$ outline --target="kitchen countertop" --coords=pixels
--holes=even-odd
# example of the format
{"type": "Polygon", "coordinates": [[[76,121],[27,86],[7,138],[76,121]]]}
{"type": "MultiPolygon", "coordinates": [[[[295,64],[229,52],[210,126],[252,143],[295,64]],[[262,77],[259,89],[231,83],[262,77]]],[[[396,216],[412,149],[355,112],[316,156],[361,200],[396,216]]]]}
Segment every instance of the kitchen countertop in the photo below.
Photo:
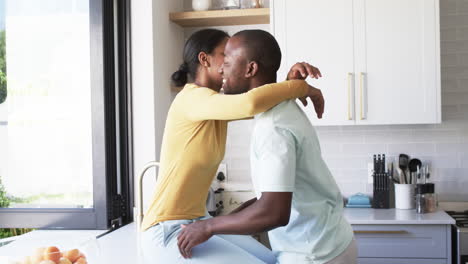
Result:
{"type": "Polygon", "coordinates": [[[102,264],[141,263],[139,256],[139,241],[135,223],[131,223],[99,238],[95,238],[108,230],[36,230],[18,237],[15,241],[0,248],[0,264],[18,263],[14,261],[21,261],[24,257],[32,255],[34,250],[40,247],[56,246],[62,251],[77,248],[85,253],[89,263],[92,264],[97,263],[102,264]]]}
{"type": "Polygon", "coordinates": [[[100,250],[99,262],[95,263],[104,264],[109,264],[132,263],[136,264],[143,263],[141,258],[139,233],[137,230],[136,223],[133,222],[110,233],[98,239],[100,250]]]}
{"type": "Polygon", "coordinates": [[[76,248],[85,251],[86,254],[89,260],[93,260],[99,247],[96,241],[96,237],[106,232],[108,230],[36,230],[17,237],[16,236],[14,241],[4,246],[0,247],[0,263],[2,264],[17,263],[13,261],[20,261],[24,259],[24,257],[33,255],[35,249],[42,247],[54,246],[58,247],[61,251],[64,251],[76,248]]]}
{"type": "MultiPolygon", "coordinates": [[[[131,263],[142,263],[139,250],[139,241],[135,223],[131,223],[97,239],[95,237],[107,231],[104,230],[65,230],[61,231],[49,230],[37,230],[21,236],[15,241],[0,248],[0,263],[10,263],[4,260],[8,257],[18,260],[22,256],[31,255],[34,248],[46,246],[57,246],[61,249],[69,249],[78,247],[88,253],[90,263],[110,264],[131,263]]],[[[344,214],[349,223],[353,225],[403,225],[424,224],[433,225],[438,224],[445,225],[454,224],[454,220],[443,211],[427,214],[416,214],[414,210],[382,209],[360,208],[345,208],[344,214]]]]}
{"type": "Polygon", "coordinates": [[[399,225],[428,224],[432,225],[441,224],[445,225],[454,224],[456,221],[443,211],[439,211],[432,213],[418,214],[413,210],[391,209],[355,208],[344,208],[344,215],[350,224],[355,225],[383,225],[387,224],[394,225],[399,225]]]}

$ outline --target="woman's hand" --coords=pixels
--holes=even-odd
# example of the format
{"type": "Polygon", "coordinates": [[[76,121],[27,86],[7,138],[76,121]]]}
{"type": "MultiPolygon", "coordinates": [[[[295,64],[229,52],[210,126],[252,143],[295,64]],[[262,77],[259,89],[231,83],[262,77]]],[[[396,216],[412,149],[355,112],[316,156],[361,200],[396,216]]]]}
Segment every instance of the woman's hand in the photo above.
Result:
{"type": "Polygon", "coordinates": [[[293,79],[300,80],[304,80],[309,76],[312,78],[318,79],[318,78],[322,77],[321,73],[319,69],[305,62],[298,62],[292,66],[288,74],[287,79],[288,80],[295,80],[293,79]]]}
{"type": "MultiPolygon", "coordinates": [[[[322,77],[321,73],[319,69],[305,62],[298,62],[292,66],[287,76],[287,80],[291,80],[295,79],[304,80],[309,76],[313,78],[317,79],[322,77]]],[[[321,119],[324,111],[324,98],[320,90],[314,87],[309,85],[309,92],[306,97],[299,98],[303,105],[307,107],[307,97],[309,97],[313,104],[318,118],[321,119]]]]}
{"type": "Polygon", "coordinates": [[[324,105],[325,103],[323,95],[320,89],[318,89],[310,85],[309,86],[309,91],[307,95],[307,96],[300,98],[299,99],[305,107],[308,103],[307,100],[308,96],[311,100],[313,104],[318,118],[321,119],[324,111],[324,105]]]}

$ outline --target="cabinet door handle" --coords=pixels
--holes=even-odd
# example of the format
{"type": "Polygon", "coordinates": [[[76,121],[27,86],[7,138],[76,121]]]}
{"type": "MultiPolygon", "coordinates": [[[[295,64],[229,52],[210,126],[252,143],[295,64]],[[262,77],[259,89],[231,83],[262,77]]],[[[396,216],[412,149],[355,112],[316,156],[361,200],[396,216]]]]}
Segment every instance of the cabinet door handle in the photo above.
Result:
{"type": "Polygon", "coordinates": [[[347,75],[348,87],[348,120],[353,120],[354,116],[354,112],[352,109],[354,99],[354,93],[352,87],[353,87],[352,82],[353,73],[349,72],[347,75]]]}
{"type": "Polygon", "coordinates": [[[364,116],[364,93],[363,89],[364,83],[364,73],[362,72],[359,73],[360,83],[360,119],[363,120],[367,117],[364,116]]]}
{"type": "Polygon", "coordinates": [[[401,230],[394,230],[396,231],[390,230],[358,230],[356,231],[352,231],[356,234],[407,234],[408,232],[409,231],[401,230]]]}

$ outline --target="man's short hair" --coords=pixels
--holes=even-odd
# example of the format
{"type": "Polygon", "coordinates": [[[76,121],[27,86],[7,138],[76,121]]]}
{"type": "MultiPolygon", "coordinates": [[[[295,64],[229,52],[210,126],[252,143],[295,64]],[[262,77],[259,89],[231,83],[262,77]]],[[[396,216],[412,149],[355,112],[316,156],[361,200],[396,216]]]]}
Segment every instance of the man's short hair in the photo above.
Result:
{"type": "Polygon", "coordinates": [[[239,37],[243,43],[243,47],[246,52],[247,59],[251,61],[256,61],[263,70],[269,73],[276,73],[280,67],[281,61],[281,51],[279,45],[274,37],[269,33],[265,31],[261,30],[244,30],[235,34],[233,37],[239,37]]]}

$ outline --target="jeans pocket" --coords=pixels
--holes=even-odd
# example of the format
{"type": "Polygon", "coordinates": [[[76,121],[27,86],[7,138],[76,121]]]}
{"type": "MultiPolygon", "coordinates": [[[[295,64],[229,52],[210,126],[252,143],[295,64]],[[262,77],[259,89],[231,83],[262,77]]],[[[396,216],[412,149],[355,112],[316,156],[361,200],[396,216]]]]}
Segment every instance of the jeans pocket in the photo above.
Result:
{"type": "Polygon", "coordinates": [[[178,235],[182,228],[181,225],[186,225],[194,222],[200,219],[192,219],[190,220],[170,220],[162,222],[158,224],[161,228],[162,238],[162,244],[163,246],[167,246],[172,240],[177,239],[177,235],[178,235]]]}
{"type": "Polygon", "coordinates": [[[170,221],[162,222],[159,224],[162,226],[163,232],[163,245],[166,246],[174,239],[177,239],[177,235],[178,235],[182,228],[181,227],[182,224],[189,224],[190,220],[175,220],[170,221]]]}

